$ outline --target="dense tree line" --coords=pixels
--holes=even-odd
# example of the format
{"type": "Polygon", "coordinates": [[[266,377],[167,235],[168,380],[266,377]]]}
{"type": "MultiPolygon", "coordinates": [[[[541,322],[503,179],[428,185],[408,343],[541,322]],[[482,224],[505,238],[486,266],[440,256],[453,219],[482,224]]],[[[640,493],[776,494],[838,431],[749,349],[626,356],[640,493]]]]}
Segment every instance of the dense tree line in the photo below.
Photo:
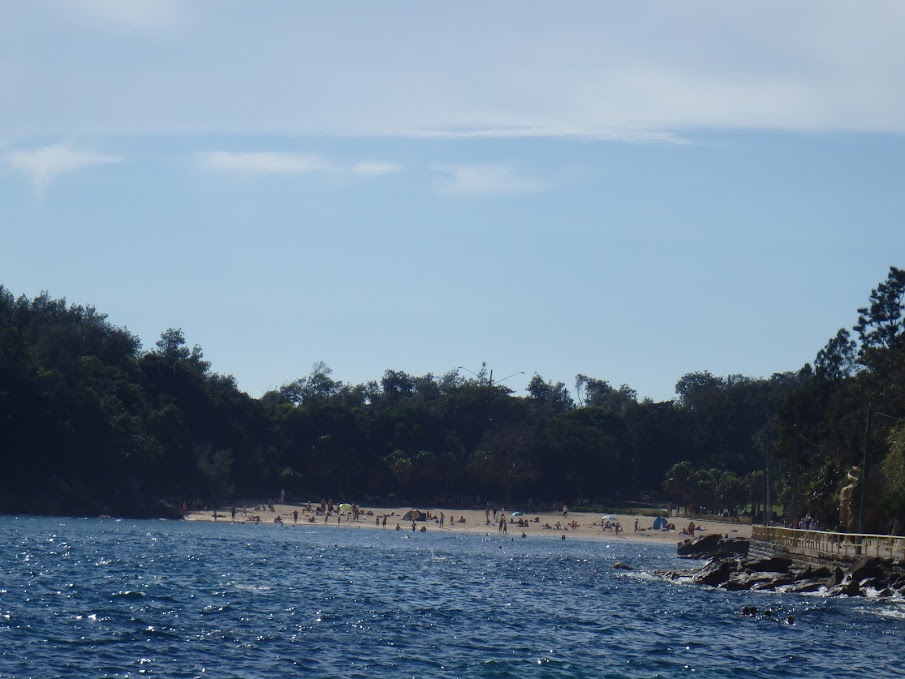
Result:
{"type": "Polygon", "coordinates": [[[6,473],[0,476],[0,510],[161,515],[190,497],[210,501],[272,496],[283,490],[301,500],[326,497],[395,502],[475,502],[476,497],[508,503],[674,501],[722,510],[745,506],[761,511],[768,483],[774,501],[830,519],[839,489],[862,456],[868,405],[876,415],[869,431],[868,460],[886,470],[885,517],[897,516],[905,504],[905,432],[891,416],[903,413],[902,306],[905,274],[894,268],[859,315],[854,337],[844,329],[802,371],[759,378],[692,373],[680,379],[674,401],[639,400],[632,388],[578,374],[572,389],[535,374],[522,398],[493,380],[485,369],[465,377],[457,371],[417,376],[390,369],[378,380],[356,385],[336,381],[327,365],[316,363],[309,374],[255,399],[240,391],[232,377],[214,372],[198,346],[190,348],[181,330],[165,330],[154,348],[143,351],[137,338],[92,308],[68,304],[45,293],[31,300],[0,287],[0,441],[6,473]]]}

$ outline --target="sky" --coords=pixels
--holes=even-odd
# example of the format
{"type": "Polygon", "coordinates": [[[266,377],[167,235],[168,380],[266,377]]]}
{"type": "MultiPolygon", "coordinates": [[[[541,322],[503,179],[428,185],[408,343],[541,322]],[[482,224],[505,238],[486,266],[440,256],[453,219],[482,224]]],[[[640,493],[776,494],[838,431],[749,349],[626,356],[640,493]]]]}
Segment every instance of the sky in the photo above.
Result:
{"type": "Polygon", "coordinates": [[[578,373],[634,388],[641,397],[669,401],[681,376],[695,371],[761,377],[802,368],[842,326],[849,328],[891,266],[905,267],[905,4],[898,0],[704,1],[403,1],[382,3],[226,0],[33,0],[0,4],[0,286],[32,298],[44,290],[73,304],[89,304],[138,336],[149,350],[166,328],[182,328],[189,345],[199,345],[216,373],[231,374],[252,397],[306,375],[321,360],[346,384],[378,380],[388,368],[416,375],[479,372],[482,362],[519,395],[534,374],[572,388],[578,373]]]}

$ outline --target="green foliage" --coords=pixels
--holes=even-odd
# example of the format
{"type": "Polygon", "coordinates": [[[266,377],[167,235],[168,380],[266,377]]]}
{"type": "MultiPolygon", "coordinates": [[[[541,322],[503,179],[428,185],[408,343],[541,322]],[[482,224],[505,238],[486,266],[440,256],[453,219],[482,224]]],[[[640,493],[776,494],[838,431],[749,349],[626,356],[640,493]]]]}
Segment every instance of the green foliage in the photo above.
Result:
{"type": "Polygon", "coordinates": [[[869,465],[883,464],[890,483],[884,505],[890,518],[905,519],[905,443],[895,418],[905,417],[905,273],[894,266],[859,313],[856,334],[842,328],[817,355],[812,367],[762,378],[694,372],[679,379],[674,402],[639,401],[633,389],[583,374],[576,375],[574,399],[564,384],[533,375],[525,397],[516,396],[483,365],[478,373],[463,377],[459,370],[418,376],[389,368],[380,379],[353,386],[336,380],[327,364],[316,362],[309,373],[255,400],[239,390],[232,376],[215,374],[198,346],[189,347],[182,329],[166,329],[151,351],[142,352],[138,340],[91,307],[72,305],[43,293],[34,299],[16,297],[0,286],[0,433],[7,465],[0,479],[0,509],[138,515],[151,512],[161,498],[176,504],[194,498],[214,502],[237,496],[272,496],[284,488],[294,496],[365,498],[403,497],[415,503],[444,499],[468,502],[478,496],[506,501],[562,502],[582,498],[590,505],[644,495],[720,509],[749,505],[757,511],[765,499],[768,467],[772,499],[789,501],[796,490],[799,509],[818,515],[823,525],[834,524],[838,490],[847,473],[867,452],[869,465]]]}
{"type": "Polygon", "coordinates": [[[883,499],[884,505],[889,517],[893,519],[899,526],[905,526],[905,425],[900,424],[893,428],[889,435],[889,451],[883,461],[882,466],[883,471],[888,481],[887,493],[883,499]]]}

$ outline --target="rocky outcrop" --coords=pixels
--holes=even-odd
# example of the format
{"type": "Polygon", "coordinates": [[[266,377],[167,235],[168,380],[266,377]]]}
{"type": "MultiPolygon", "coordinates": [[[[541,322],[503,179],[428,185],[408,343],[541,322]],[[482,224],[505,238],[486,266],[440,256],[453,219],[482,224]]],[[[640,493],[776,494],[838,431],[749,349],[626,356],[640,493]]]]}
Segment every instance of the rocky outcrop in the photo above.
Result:
{"type": "Polygon", "coordinates": [[[719,534],[709,534],[696,538],[690,538],[678,543],[677,552],[680,557],[689,558],[706,558],[736,556],[747,556],[749,549],[749,541],[743,538],[730,538],[724,537],[719,534]]]}
{"type": "Polygon", "coordinates": [[[891,597],[895,592],[905,596],[905,563],[896,560],[868,557],[864,557],[844,568],[840,565],[833,568],[799,564],[790,559],[778,557],[766,559],[715,555],[699,568],[682,571],[658,571],[659,575],[672,579],[689,578],[694,583],[732,591],[745,590],[761,590],[791,592],[810,592],[826,590],[827,595],[868,596],[891,597]]]}

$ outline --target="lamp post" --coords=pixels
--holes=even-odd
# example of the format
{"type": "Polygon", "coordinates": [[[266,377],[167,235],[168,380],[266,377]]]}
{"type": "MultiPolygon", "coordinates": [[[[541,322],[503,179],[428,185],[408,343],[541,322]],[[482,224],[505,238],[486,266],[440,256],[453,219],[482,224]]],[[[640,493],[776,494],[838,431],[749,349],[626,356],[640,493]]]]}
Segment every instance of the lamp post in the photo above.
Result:
{"type": "MultiPolygon", "coordinates": [[[[496,381],[497,384],[501,383],[506,380],[517,375],[522,375],[526,374],[525,371],[519,371],[496,381]]],[[[458,366],[458,370],[464,370],[468,372],[476,377],[480,380],[484,379],[480,375],[469,369],[463,366],[458,366]]],[[[491,369],[489,374],[489,378],[488,385],[492,387],[494,383],[493,374],[493,370],[491,369]]]]}

